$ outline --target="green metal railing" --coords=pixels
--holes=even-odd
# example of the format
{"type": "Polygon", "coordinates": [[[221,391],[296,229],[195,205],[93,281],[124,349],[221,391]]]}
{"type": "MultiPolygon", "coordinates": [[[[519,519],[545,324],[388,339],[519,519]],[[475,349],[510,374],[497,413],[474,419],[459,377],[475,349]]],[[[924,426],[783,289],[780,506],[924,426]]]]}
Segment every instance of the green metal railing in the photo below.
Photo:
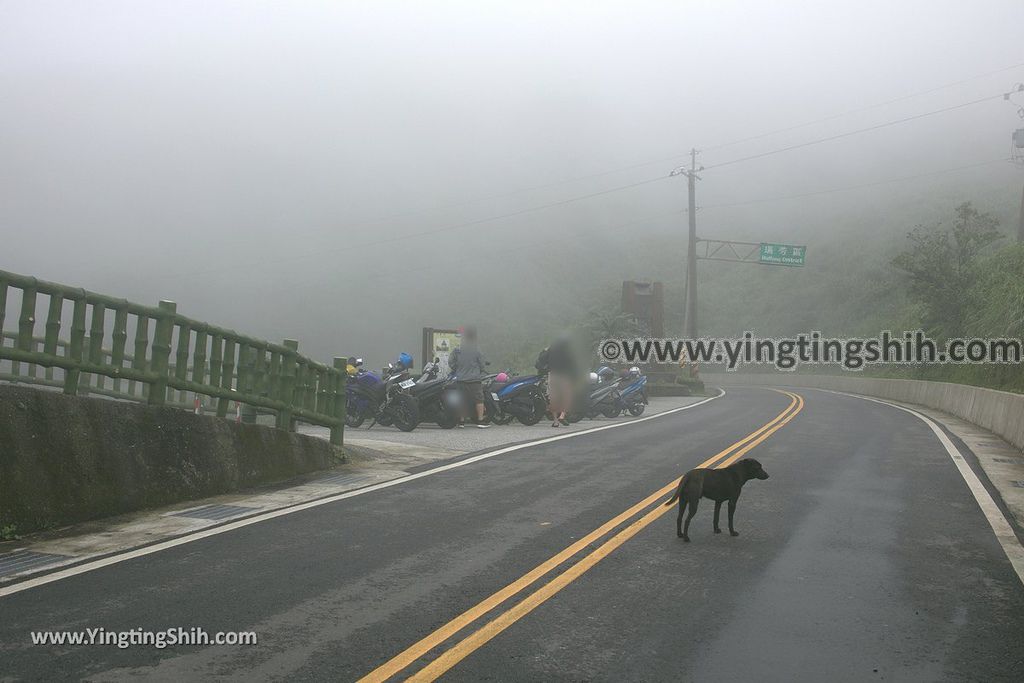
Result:
{"type": "Polygon", "coordinates": [[[257,412],[271,412],[279,429],[292,430],[296,420],[330,428],[331,443],[342,444],[345,406],[345,360],[337,356],[330,367],[298,354],[298,341],[288,339],[279,345],[178,315],[174,302],[161,301],[156,308],[0,270],[0,380],[58,387],[68,394],[93,394],[160,405],[190,407],[187,395],[211,397],[216,403],[216,415],[226,417],[232,400],[245,408],[245,414],[254,420],[257,412]],[[16,332],[3,332],[9,299],[20,297],[16,332]],[[42,328],[37,323],[37,310],[47,310],[42,328]],[[67,336],[61,334],[69,318],[70,326],[67,336]],[[130,354],[127,349],[129,336],[133,342],[130,354]]]}

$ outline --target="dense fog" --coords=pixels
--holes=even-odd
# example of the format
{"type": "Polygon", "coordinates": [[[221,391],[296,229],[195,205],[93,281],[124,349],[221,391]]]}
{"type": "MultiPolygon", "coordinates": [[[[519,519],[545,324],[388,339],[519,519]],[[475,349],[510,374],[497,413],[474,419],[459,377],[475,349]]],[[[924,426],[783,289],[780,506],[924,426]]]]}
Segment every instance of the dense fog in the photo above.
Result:
{"type": "Polygon", "coordinates": [[[834,300],[872,311],[891,303],[877,275],[915,226],[949,221],[955,206],[968,200],[1015,235],[1024,173],[1007,161],[1024,94],[1009,103],[997,97],[1024,80],[1021,2],[723,2],[541,3],[401,2],[0,2],[0,268],[149,303],[172,298],[183,314],[273,341],[294,336],[313,357],[359,354],[375,367],[404,349],[420,357],[420,327],[478,326],[483,349],[507,363],[519,361],[561,329],[595,312],[617,310],[622,279],[663,280],[669,332],[681,331],[686,241],[686,179],[668,175],[699,149],[698,232],[704,237],[807,244],[808,266],[802,270],[701,262],[703,332],[722,334],[777,327],[780,320],[848,334],[873,320],[867,312],[851,322],[809,295],[835,285],[834,300]],[[810,146],[801,144],[925,114],[919,118],[810,146]]]}

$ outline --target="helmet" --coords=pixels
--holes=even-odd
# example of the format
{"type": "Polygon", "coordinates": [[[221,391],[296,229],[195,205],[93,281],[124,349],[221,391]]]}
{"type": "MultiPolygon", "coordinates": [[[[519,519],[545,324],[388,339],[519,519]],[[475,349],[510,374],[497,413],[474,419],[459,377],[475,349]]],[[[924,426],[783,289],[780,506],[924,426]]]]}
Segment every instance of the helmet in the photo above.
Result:
{"type": "Polygon", "coordinates": [[[607,366],[601,366],[597,371],[598,376],[603,380],[607,380],[614,376],[614,370],[607,366]]]}
{"type": "Polygon", "coordinates": [[[629,368],[629,374],[632,376],[639,376],[642,374],[640,370],[637,366],[633,366],[629,368]]]}
{"type": "Polygon", "coordinates": [[[399,354],[396,364],[401,366],[406,369],[411,369],[413,365],[413,358],[409,353],[403,352],[399,354]]]}
{"type": "Polygon", "coordinates": [[[594,372],[590,372],[588,378],[590,384],[594,384],[598,383],[599,379],[598,373],[594,372]]]}
{"type": "Polygon", "coordinates": [[[509,377],[507,373],[501,372],[495,377],[495,381],[499,383],[505,383],[509,381],[509,377]]]}

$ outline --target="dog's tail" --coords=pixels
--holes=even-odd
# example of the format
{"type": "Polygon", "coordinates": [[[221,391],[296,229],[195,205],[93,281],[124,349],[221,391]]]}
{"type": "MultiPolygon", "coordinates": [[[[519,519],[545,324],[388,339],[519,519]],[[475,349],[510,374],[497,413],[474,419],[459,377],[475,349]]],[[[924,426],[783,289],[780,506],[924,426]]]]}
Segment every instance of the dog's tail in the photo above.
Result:
{"type": "Polygon", "coordinates": [[[684,485],[687,479],[688,474],[682,477],[676,490],[671,498],[663,505],[668,506],[673,505],[676,501],[682,499],[684,485]]]}

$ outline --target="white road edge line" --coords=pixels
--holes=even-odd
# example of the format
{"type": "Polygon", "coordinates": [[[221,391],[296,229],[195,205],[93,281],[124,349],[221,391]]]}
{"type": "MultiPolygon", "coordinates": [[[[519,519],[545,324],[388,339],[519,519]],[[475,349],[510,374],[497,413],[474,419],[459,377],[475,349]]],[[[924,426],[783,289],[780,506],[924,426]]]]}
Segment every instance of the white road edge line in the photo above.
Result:
{"type": "Polygon", "coordinates": [[[812,388],[816,390],[860,399],[877,403],[901,410],[917,417],[927,424],[941,443],[956,466],[993,530],[996,537],[1022,584],[1024,584],[1024,548],[1007,520],[998,506],[957,447],[933,419],[912,409],[887,401],[861,395],[825,389],[812,388]]]}
{"type": "Polygon", "coordinates": [[[199,540],[272,519],[405,483],[519,450],[611,429],[629,426],[695,408],[722,397],[726,392],[722,387],[719,394],[688,405],[628,421],[567,433],[510,446],[503,447],[438,467],[336,495],[271,511],[219,526],[88,562],[0,588],[0,598],[36,587],[199,540]]]}

